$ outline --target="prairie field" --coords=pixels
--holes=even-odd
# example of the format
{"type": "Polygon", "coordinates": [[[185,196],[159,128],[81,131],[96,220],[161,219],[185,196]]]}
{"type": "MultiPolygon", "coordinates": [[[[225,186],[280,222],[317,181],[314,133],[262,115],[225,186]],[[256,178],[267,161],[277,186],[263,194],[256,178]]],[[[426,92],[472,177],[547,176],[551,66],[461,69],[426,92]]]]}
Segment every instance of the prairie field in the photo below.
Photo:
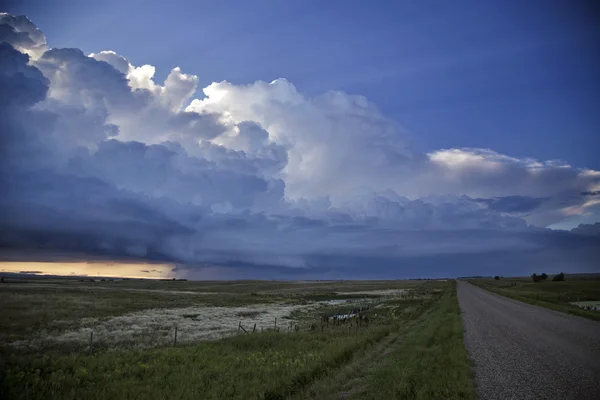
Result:
{"type": "Polygon", "coordinates": [[[266,399],[303,398],[473,398],[474,390],[470,368],[462,342],[462,331],[454,281],[419,280],[411,281],[248,281],[214,282],[80,279],[34,278],[8,278],[0,287],[0,343],[1,397],[9,399],[81,399],[247,398],[266,399]]]}
{"type": "Polygon", "coordinates": [[[595,320],[600,321],[600,296],[600,274],[574,274],[566,276],[564,281],[553,281],[551,276],[547,279],[535,282],[529,277],[505,278],[495,279],[481,278],[468,280],[473,284],[498,294],[531,304],[595,320]]]}

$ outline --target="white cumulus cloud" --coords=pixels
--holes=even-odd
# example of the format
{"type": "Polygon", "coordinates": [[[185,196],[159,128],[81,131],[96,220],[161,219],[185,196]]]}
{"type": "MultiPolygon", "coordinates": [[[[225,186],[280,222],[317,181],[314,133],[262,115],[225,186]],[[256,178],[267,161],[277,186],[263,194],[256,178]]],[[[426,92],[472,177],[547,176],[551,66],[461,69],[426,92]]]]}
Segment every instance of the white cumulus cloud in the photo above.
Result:
{"type": "Polygon", "coordinates": [[[306,276],[334,276],[345,271],[353,276],[416,273],[422,268],[443,275],[438,263],[445,257],[468,272],[496,266],[501,258],[523,272],[531,263],[549,262],[561,269],[570,259],[572,268],[591,269],[598,257],[597,237],[542,228],[568,217],[592,212],[598,201],[591,194],[600,188],[600,173],[559,162],[516,158],[486,149],[454,148],[420,153],[403,129],[364,97],[333,91],[312,97],[301,93],[286,79],[237,85],[224,81],[211,84],[197,97],[198,77],[175,66],[162,83],[154,81],[155,69],[152,65],[133,66],[125,56],[107,50],[85,55],[80,50],[48,48],[44,35],[27,18],[0,14],[0,129],[3,146],[0,208],[6,217],[0,224],[0,244],[17,248],[40,247],[50,249],[162,259],[202,265],[223,264],[247,277],[249,270],[278,275],[280,266],[305,271],[306,276]]]}

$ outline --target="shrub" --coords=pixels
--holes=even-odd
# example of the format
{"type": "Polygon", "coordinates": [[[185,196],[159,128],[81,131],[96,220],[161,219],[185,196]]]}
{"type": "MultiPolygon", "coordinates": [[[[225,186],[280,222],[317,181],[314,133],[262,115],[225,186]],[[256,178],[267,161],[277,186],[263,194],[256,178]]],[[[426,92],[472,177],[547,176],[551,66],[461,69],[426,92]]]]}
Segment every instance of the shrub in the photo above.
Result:
{"type": "Polygon", "coordinates": [[[546,280],[548,277],[549,276],[545,273],[543,273],[539,275],[535,273],[531,275],[531,277],[534,282],[538,282],[544,280],[546,280]]]}
{"type": "Polygon", "coordinates": [[[565,281],[565,276],[563,272],[562,272],[557,275],[555,275],[552,279],[552,281],[565,281]]]}
{"type": "Polygon", "coordinates": [[[496,280],[500,280],[500,276],[495,276],[494,279],[496,280]]]}

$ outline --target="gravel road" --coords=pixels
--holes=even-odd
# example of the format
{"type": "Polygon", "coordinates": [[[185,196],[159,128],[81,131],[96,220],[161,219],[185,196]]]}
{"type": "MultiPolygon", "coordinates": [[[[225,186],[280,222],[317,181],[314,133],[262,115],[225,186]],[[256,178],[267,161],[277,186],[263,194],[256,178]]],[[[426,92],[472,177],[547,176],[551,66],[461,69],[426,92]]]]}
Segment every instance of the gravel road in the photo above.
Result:
{"type": "Polygon", "coordinates": [[[523,303],[488,292],[466,282],[458,282],[458,297],[465,329],[465,345],[474,365],[479,399],[596,399],[600,399],[600,323],[523,303]]]}

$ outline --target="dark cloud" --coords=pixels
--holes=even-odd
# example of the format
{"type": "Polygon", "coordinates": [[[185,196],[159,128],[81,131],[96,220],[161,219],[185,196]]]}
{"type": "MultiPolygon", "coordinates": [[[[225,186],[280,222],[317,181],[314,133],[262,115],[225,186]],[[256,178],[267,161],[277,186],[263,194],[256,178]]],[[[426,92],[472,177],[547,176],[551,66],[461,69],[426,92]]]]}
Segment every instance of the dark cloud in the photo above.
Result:
{"type": "Polygon", "coordinates": [[[595,223],[593,224],[581,224],[577,227],[572,229],[571,232],[582,235],[599,236],[600,238],[600,223],[595,223]]]}
{"type": "Polygon", "coordinates": [[[496,211],[510,213],[527,213],[532,211],[539,207],[543,203],[544,199],[542,198],[535,198],[524,196],[508,196],[504,197],[487,199],[477,199],[477,201],[487,204],[490,209],[496,211]]]}
{"type": "Polygon", "coordinates": [[[40,53],[44,51],[46,46],[46,40],[42,32],[28,19],[24,16],[16,16],[5,13],[0,13],[0,42],[6,42],[16,48],[23,51],[28,51],[32,53],[40,53]]]}
{"type": "Polygon", "coordinates": [[[0,110],[7,112],[22,107],[30,106],[44,99],[48,89],[48,81],[40,71],[36,68],[28,65],[29,56],[19,52],[6,42],[0,42],[0,89],[3,93],[0,97],[0,110]]]}
{"type": "Polygon", "coordinates": [[[125,100],[132,96],[126,76],[107,63],[85,56],[80,49],[58,49],[54,48],[46,51],[38,61],[38,67],[52,80],[59,81],[61,86],[68,86],[76,91],[84,90],[93,96],[100,96],[119,105],[119,100],[125,100]]]}
{"type": "Polygon", "coordinates": [[[177,274],[193,279],[377,279],[435,278],[462,276],[489,276],[500,274],[511,276],[528,276],[541,268],[548,274],[564,271],[598,273],[598,266],[590,261],[600,258],[599,240],[586,242],[570,237],[553,237],[553,232],[541,232],[537,240],[539,247],[530,249],[519,249],[488,251],[477,253],[424,254],[416,256],[359,255],[351,254],[312,255],[307,258],[307,266],[303,268],[288,268],[262,264],[232,263],[216,265],[184,265],[177,269],[177,274]]]}

